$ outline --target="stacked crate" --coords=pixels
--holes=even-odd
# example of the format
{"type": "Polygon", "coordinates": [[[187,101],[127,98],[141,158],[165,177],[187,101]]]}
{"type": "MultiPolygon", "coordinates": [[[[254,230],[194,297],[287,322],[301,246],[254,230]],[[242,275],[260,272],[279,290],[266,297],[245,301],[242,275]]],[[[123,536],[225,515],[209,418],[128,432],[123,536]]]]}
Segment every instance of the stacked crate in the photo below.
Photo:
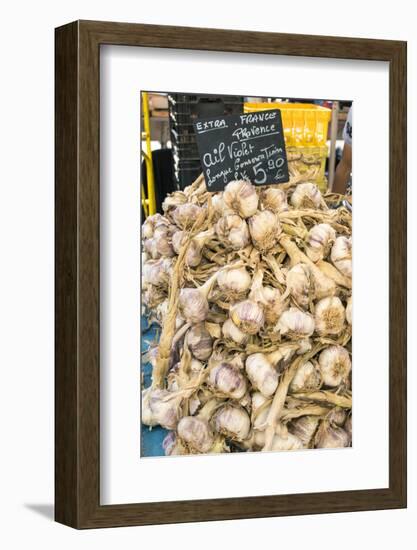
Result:
{"type": "Polygon", "coordinates": [[[202,172],[193,124],[198,119],[233,114],[243,113],[243,98],[238,96],[216,96],[204,94],[185,94],[169,93],[168,98],[168,103],[170,119],[170,129],[174,166],[174,175],[178,189],[182,189],[193,182],[198,175],[202,172]]]}

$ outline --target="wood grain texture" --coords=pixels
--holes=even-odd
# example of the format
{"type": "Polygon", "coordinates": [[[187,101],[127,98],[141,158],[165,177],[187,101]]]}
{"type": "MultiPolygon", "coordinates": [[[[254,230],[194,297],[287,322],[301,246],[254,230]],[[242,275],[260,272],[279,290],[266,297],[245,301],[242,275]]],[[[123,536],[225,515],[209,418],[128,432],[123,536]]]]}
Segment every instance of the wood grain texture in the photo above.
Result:
{"type": "Polygon", "coordinates": [[[79,21],[56,29],[56,432],[56,520],[76,528],[89,528],[183,522],[397,508],[406,507],[406,46],[405,42],[161,26],[79,21]],[[259,497],[101,506],[99,497],[100,477],[100,402],[99,310],[100,296],[99,265],[100,258],[99,221],[100,192],[99,187],[99,52],[101,44],[110,44],[203,50],[388,61],[390,65],[390,364],[390,432],[389,453],[390,483],[387,489],[291,495],[271,495],[259,497]]]}

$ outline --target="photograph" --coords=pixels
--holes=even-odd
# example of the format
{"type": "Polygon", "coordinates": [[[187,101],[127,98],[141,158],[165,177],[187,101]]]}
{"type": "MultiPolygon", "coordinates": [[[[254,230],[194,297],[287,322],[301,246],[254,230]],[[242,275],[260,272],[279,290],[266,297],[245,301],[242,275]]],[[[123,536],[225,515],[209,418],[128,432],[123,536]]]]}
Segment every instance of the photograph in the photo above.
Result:
{"type": "Polygon", "coordinates": [[[137,423],[140,431],[140,458],[167,456],[230,453],[295,451],[354,447],[352,427],[352,199],[353,100],[344,99],[236,96],[163,91],[139,90],[137,99],[141,104],[140,169],[141,221],[141,279],[138,283],[141,308],[140,363],[137,368],[142,401],[137,423]]]}

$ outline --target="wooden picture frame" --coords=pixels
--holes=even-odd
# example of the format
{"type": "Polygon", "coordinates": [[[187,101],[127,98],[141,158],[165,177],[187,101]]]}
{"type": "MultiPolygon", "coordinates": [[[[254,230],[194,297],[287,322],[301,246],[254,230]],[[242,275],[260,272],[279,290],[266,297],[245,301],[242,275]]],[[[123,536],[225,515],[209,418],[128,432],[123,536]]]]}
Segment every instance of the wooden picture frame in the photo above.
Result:
{"type": "Polygon", "coordinates": [[[268,33],[87,21],[77,21],[56,29],[56,326],[56,393],[55,410],[56,488],[55,521],[77,528],[91,528],[276,516],[401,508],[406,506],[406,137],[406,42],[268,33]],[[99,66],[100,46],[106,44],[331,58],[384,61],[389,62],[390,153],[389,190],[390,215],[389,300],[390,316],[389,339],[389,488],[378,489],[254,497],[115,505],[100,505],[99,490],[100,485],[99,450],[100,443],[99,264],[99,96],[99,66]]]}

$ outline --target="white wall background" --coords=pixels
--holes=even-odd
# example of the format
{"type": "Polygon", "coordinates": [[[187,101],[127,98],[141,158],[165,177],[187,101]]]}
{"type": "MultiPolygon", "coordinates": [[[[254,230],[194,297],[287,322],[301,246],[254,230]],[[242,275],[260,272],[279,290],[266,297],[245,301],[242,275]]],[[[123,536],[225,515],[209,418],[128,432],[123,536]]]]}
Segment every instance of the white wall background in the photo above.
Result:
{"type": "MultiPolygon", "coordinates": [[[[416,170],[413,160],[416,147],[417,42],[412,2],[400,0],[393,4],[384,0],[377,3],[322,1],[318,5],[306,0],[283,3],[268,0],[255,4],[211,0],[205,4],[180,0],[147,4],[122,0],[76,0],[51,3],[14,0],[2,4],[0,44],[2,76],[0,83],[0,362],[2,376],[0,386],[0,544],[7,549],[31,547],[51,549],[90,548],[94,545],[103,549],[118,547],[124,549],[151,546],[177,548],[210,548],[217,543],[221,548],[231,543],[243,549],[256,547],[262,541],[271,546],[289,545],[293,548],[327,549],[337,545],[339,550],[361,547],[368,542],[382,550],[399,544],[411,548],[407,541],[415,539],[415,521],[417,510],[417,385],[416,366],[417,294],[413,283],[417,278],[417,216],[411,214],[409,225],[409,509],[405,510],[168,526],[77,532],[52,522],[53,482],[53,251],[54,27],[76,19],[89,19],[302,33],[409,40],[408,94],[409,100],[409,202],[411,212],[417,203],[416,170]]],[[[379,182],[370,181],[376,190],[379,182]]]]}

